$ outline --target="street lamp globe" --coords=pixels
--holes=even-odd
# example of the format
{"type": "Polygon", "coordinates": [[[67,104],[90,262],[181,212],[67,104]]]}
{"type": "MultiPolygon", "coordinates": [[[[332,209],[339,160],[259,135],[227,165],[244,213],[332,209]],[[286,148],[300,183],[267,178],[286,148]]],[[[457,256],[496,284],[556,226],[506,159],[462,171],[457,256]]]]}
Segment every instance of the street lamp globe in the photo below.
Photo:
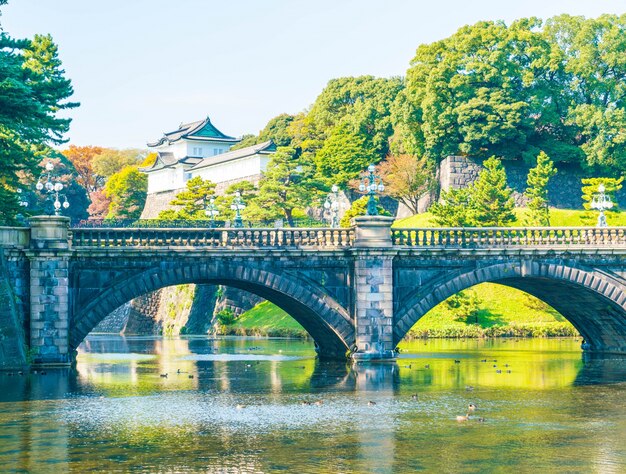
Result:
{"type": "Polygon", "coordinates": [[[49,172],[53,170],[54,166],[52,162],[48,161],[45,166],[45,169],[49,172]]]}

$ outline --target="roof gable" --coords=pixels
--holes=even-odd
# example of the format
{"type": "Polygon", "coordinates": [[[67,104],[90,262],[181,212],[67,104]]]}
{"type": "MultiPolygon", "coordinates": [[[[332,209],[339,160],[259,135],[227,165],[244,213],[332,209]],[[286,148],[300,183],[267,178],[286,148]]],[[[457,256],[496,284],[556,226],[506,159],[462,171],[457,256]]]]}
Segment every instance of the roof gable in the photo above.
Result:
{"type": "Polygon", "coordinates": [[[239,140],[233,137],[226,135],[216,128],[211,122],[208,116],[203,120],[187,123],[181,123],[178,129],[173,131],[164,133],[164,136],[157,141],[146,144],[150,147],[154,147],[166,144],[170,144],[186,138],[201,140],[207,139],[211,141],[222,140],[237,143],[239,140]]]}

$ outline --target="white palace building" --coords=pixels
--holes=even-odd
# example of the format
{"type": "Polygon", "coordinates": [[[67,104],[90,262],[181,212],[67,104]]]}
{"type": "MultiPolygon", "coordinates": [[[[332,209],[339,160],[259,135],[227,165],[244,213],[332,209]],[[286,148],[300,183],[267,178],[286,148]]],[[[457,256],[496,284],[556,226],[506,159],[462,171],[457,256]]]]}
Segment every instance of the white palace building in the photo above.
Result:
{"type": "Polygon", "coordinates": [[[217,129],[208,118],[196,122],[181,124],[177,130],[165,133],[159,140],[147,145],[157,153],[157,159],[151,167],[141,169],[148,177],[148,196],[141,218],[155,218],[161,210],[165,209],[178,192],[184,189],[187,181],[197,176],[217,184],[216,190],[218,194],[231,184],[245,179],[256,184],[265,170],[271,154],[276,150],[275,145],[270,141],[248,147],[230,151],[231,147],[240,142],[240,139],[226,135],[217,129]]]}

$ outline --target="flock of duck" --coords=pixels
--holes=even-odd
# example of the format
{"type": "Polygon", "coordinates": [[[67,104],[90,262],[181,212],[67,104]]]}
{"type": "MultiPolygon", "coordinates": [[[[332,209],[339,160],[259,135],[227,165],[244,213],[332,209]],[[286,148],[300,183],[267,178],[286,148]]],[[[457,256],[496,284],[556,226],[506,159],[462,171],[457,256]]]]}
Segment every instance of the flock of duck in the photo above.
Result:
{"type": "MultiPolygon", "coordinates": [[[[475,404],[469,403],[466,415],[462,415],[456,416],[456,422],[465,422],[470,420],[474,415],[474,413],[477,408],[475,404]]],[[[307,401],[301,401],[301,406],[319,406],[323,405],[323,400],[317,400],[313,402],[307,401]]],[[[483,359],[479,362],[484,363],[491,362],[496,363],[498,359],[486,360],[488,359],[483,359]]],[[[237,404],[235,409],[242,410],[248,406],[241,404],[237,404]]],[[[369,400],[366,406],[373,406],[377,405],[376,401],[369,400]]],[[[465,387],[466,391],[473,391],[474,387],[469,385],[465,387]]],[[[485,417],[477,417],[476,421],[481,422],[485,422],[485,417]]],[[[503,366],[507,368],[506,373],[513,373],[509,368],[509,364],[506,364],[503,366]]],[[[412,394],[411,397],[414,401],[418,399],[418,394],[412,394]]],[[[175,374],[187,374],[187,372],[183,372],[179,368],[175,374]]],[[[163,378],[168,378],[168,373],[164,373],[159,375],[163,378]]],[[[413,364],[404,365],[404,368],[411,369],[413,364]]],[[[454,363],[459,365],[462,361],[454,359],[454,363]]],[[[430,363],[423,366],[426,370],[430,368],[430,363]]],[[[194,375],[188,373],[188,378],[193,379],[194,375]]],[[[502,369],[497,369],[495,373],[502,373],[502,369]]],[[[251,367],[251,364],[246,364],[246,367],[251,367]]],[[[497,368],[495,363],[492,367],[497,368]]],[[[253,348],[250,350],[255,350],[258,348],[253,348]]]]}

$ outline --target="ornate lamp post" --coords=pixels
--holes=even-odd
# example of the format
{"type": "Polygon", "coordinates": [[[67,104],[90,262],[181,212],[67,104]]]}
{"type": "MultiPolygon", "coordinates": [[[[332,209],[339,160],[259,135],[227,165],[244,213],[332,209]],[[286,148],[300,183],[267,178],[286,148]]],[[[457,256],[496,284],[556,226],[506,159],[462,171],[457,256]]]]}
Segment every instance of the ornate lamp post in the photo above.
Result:
{"type": "Polygon", "coordinates": [[[338,193],[339,189],[337,185],[333,185],[331,189],[331,193],[329,193],[324,203],[324,207],[326,211],[330,211],[330,222],[331,228],[337,228],[339,223],[338,218],[339,207],[338,198],[338,193]]]}
{"type": "Polygon", "coordinates": [[[207,203],[205,199],[205,214],[209,217],[210,221],[210,224],[211,228],[215,228],[215,217],[220,214],[215,205],[215,199],[211,197],[207,203]]]}
{"type": "Polygon", "coordinates": [[[61,215],[61,208],[66,209],[70,207],[70,203],[65,195],[58,194],[64,189],[64,185],[59,181],[57,176],[53,175],[54,166],[52,162],[48,161],[45,166],[45,171],[40,176],[36,185],[37,190],[47,195],[47,200],[53,201],[54,211],[55,215],[57,216],[61,215]],[[60,196],[65,200],[62,204],[59,198],[60,196]]]}
{"type": "Polygon", "coordinates": [[[246,206],[241,197],[241,193],[238,191],[236,191],[233,203],[230,208],[235,211],[234,228],[243,228],[243,223],[241,213],[242,210],[246,208],[246,206]]]}
{"type": "Polygon", "coordinates": [[[605,192],[605,187],[602,183],[598,187],[598,193],[593,196],[591,203],[591,208],[599,211],[598,221],[597,222],[597,227],[608,227],[604,211],[611,209],[614,205],[609,196],[605,192]]]}
{"type": "Polygon", "coordinates": [[[370,216],[378,215],[377,205],[375,197],[377,193],[381,193],[385,190],[381,177],[375,174],[375,167],[372,163],[368,168],[368,174],[362,178],[359,190],[363,193],[367,192],[369,196],[367,207],[367,215],[370,216]]]}

